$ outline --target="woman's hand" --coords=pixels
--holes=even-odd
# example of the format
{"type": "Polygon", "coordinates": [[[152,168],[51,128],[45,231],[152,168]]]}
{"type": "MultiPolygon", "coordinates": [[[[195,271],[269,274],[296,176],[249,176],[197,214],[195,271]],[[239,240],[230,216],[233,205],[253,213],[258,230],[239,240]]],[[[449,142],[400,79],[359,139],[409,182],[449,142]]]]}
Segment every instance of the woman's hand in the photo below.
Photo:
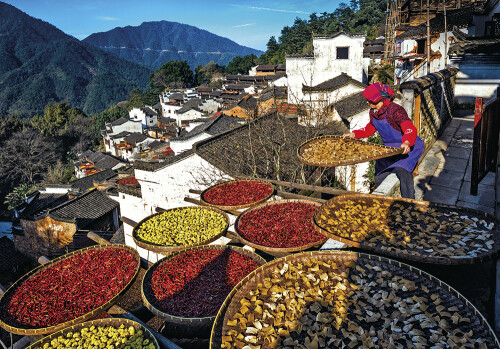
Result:
{"type": "Polygon", "coordinates": [[[409,141],[405,141],[405,142],[401,144],[401,148],[403,148],[403,154],[405,154],[409,153],[411,149],[409,143],[409,141]]]}
{"type": "Polygon", "coordinates": [[[348,133],[344,133],[342,137],[344,138],[342,139],[346,139],[349,138],[353,139],[355,138],[355,134],[352,132],[348,133]]]}

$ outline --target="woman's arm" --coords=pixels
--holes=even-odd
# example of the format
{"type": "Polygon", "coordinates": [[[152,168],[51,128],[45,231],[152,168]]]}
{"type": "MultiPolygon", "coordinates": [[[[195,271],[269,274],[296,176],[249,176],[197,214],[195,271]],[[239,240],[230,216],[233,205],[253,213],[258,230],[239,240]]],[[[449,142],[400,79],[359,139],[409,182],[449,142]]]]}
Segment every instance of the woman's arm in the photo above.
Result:
{"type": "Polygon", "coordinates": [[[376,132],[376,128],[369,122],[364,128],[357,130],[352,131],[353,134],[356,139],[361,138],[365,138],[371,136],[376,132]]]}

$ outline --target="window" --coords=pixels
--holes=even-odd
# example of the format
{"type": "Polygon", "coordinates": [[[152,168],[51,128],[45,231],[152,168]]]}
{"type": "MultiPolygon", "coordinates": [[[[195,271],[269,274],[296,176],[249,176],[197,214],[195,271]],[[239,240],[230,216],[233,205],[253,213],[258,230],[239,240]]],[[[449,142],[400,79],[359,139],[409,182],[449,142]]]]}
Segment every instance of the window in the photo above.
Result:
{"type": "Polygon", "coordinates": [[[337,59],[348,59],[349,57],[349,47],[337,47],[337,59]]]}
{"type": "Polygon", "coordinates": [[[396,45],[396,53],[401,53],[401,42],[397,42],[396,45]]]}
{"type": "Polygon", "coordinates": [[[426,39],[420,39],[422,40],[417,40],[417,54],[425,54],[427,52],[426,47],[426,39]]]}

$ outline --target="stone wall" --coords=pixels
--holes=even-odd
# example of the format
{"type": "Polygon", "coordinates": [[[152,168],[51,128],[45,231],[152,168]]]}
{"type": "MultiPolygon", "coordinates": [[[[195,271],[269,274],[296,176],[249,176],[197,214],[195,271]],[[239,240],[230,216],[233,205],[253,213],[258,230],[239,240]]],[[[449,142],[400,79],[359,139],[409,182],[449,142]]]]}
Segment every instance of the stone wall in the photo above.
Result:
{"type": "Polygon", "coordinates": [[[449,121],[453,117],[455,82],[458,70],[454,68],[448,68],[440,71],[436,73],[432,73],[415,80],[403,83],[400,87],[401,92],[403,96],[402,100],[396,102],[404,107],[419,131],[419,136],[423,139],[427,150],[441,134],[449,121]],[[420,108],[416,112],[416,107],[420,102],[420,108]]]}

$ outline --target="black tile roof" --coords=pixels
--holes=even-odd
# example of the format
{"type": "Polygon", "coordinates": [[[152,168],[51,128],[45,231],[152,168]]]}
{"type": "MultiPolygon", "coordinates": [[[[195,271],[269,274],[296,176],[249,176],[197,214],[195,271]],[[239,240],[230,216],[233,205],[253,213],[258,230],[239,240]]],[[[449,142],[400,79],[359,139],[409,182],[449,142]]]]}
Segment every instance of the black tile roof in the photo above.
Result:
{"type": "Polygon", "coordinates": [[[67,202],[53,209],[49,210],[48,214],[51,218],[60,221],[76,223],[78,229],[82,229],[86,227],[96,220],[113,210],[120,205],[117,202],[107,197],[98,190],[91,190],[91,191],[67,202]]]}
{"type": "Polygon", "coordinates": [[[334,91],[338,89],[347,85],[352,84],[363,89],[367,87],[366,85],[359,81],[354,79],[347,74],[342,72],[341,74],[333,78],[315,86],[307,86],[303,85],[302,92],[327,92],[334,91]]]}
{"type": "Polygon", "coordinates": [[[368,113],[370,109],[365,97],[362,94],[362,92],[360,92],[345,98],[338,102],[331,105],[337,110],[337,111],[342,119],[347,121],[351,121],[352,117],[353,116],[361,112],[365,111],[368,113]]]}
{"type": "Polygon", "coordinates": [[[122,162],[123,161],[116,158],[106,154],[107,155],[98,161],[94,162],[94,166],[99,169],[102,170],[106,170],[111,169],[122,162]]]}
{"type": "Polygon", "coordinates": [[[275,65],[258,65],[256,68],[257,71],[273,71],[275,70],[277,66],[275,65]]]}
{"type": "Polygon", "coordinates": [[[167,124],[176,122],[176,120],[172,118],[168,117],[161,117],[160,119],[159,117],[159,122],[165,123],[167,124]]]}
{"type": "Polygon", "coordinates": [[[270,89],[263,92],[259,99],[259,100],[263,102],[273,98],[282,99],[287,98],[287,88],[285,87],[275,87],[274,89],[270,89]]]}
{"type": "Polygon", "coordinates": [[[114,134],[110,135],[110,138],[113,139],[122,138],[126,137],[131,134],[131,133],[127,131],[123,131],[117,134],[114,134]]]}
{"type": "Polygon", "coordinates": [[[118,126],[123,124],[127,122],[128,121],[129,121],[128,119],[121,117],[120,118],[110,123],[113,126],[118,126]]]}
{"type": "MultiPolygon", "coordinates": [[[[447,25],[448,31],[452,30],[455,26],[459,28],[467,27],[473,25],[473,17],[476,12],[475,6],[470,6],[459,9],[447,11],[447,25]]],[[[395,39],[400,40],[408,38],[421,38],[427,36],[427,27],[425,22],[417,26],[401,26],[396,29],[400,31],[404,31],[404,33],[398,35],[395,39]]],[[[435,18],[430,19],[430,32],[432,33],[445,32],[444,23],[444,14],[438,13],[435,18]]]]}
{"type": "Polygon", "coordinates": [[[233,104],[227,107],[226,110],[229,110],[234,108],[238,106],[248,111],[255,111],[257,107],[257,99],[251,96],[248,96],[248,97],[240,99],[240,100],[233,104]]]}
{"type": "Polygon", "coordinates": [[[56,207],[68,200],[68,195],[64,194],[44,193],[36,192],[34,194],[35,198],[31,201],[21,214],[21,218],[28,219],[35,219],[40,216],[44,216],[49,209],[56,207]]]}
{"type": "Polygon", "coordinates": [[[147,139],[149,137],[141,133],[132,133],[124,139],[125,142],[130,143],[135,143],[133,144],[139,143],[147,139]]]}
{"type": "Polygon", "coordinates": [[[276,113],[272,113],[255,120],[249,124],[238,127],[195,144],[194,148],[196,153],[217,168],[232,176],[237,175],[266,178],[279,178],[286,181],[294,181],[302,176],[303,168],[307,179],[316,168],[301,165],[296,153],[298,147],[307,140],[322,133],[329,134],[340,134],[347,131],[342,123],[331,125],[329,129],[321,130],[305,127],[298,124],[296,120],[289,120],[280,116],[276,113]],[[280,146],[280,167],[276,166],[277,156],[275,150],[280,146]]]}
{"type": "Polygon", "coordinates": [[[139,109],[143,112],[148,116],[155,116],[157,115],[156,111],[155,111],[149,107],[144,107],[139,109]]]}
{"type": "Polygon", "coordinates": [[[70,183],[74,189],[78,189],[82,193],[94,187],[94,182],[101,182],[109,179],[115,176],[116,172],[111,169],[107,169],[86,177],[84,177],[76,180],[70,183]]]}
{"type": "Polygon", "coordinates": [[[250,87],[252,86],[249,84],[229,84],[227,85],[226,86],[226,90],[240,90],[240,91],[250,87]]]}
{"type": "Polygon", "coordinates": [[[455,41],[450,45],[449,52],[450,55],[458,55],[458,56],[466,54],[496,54],[500,53],[500,38],[477,38],[469,36],[454,28],[453,33],[454,38],[455,36],[455,41]]]}
{"type": "Polygon", "coordinates": [[[173,94],[169,97],[167,98],[174,100],[183,101],[184,99],[184,94],[182,93],[175,93],[173,94]]]}
{"type": "Polygon", "coordinates": [[[216,120],[207,128],[205,132],[213,136],[226,132],[241,125],[241,119],[237,117],[233,117],[222,114],[215,118],[216,120]]]}

